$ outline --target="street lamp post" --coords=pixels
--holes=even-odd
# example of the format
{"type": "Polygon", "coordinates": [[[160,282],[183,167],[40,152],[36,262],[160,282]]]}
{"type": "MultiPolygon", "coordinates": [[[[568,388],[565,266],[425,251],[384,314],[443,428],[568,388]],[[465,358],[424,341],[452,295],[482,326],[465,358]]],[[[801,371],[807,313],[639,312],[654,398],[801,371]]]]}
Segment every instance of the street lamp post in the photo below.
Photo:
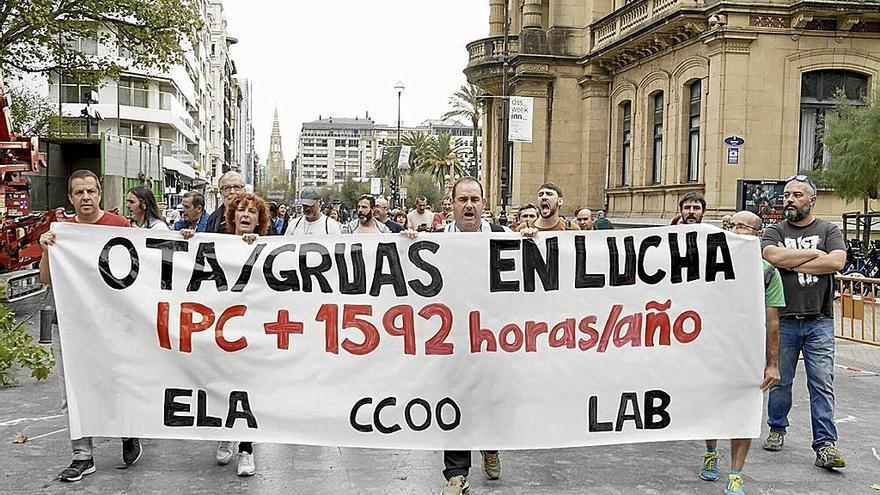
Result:
{"type": "Polygon", "coordinates": [[[501,156],[502,160],[500,173],[501,199],[501,209],[498,220],[501,225],[506,225],[508,221],[507,209],[509,204],[509,197],[512,191],[511,184],[511,169],[510,171],[511,153],[510,144],[508,139],[509,99],[508,77],[509,61],[509,28],[510,24],[508,8],[509,8],[507,1],[504,5],[504,31],[502,61],[502,94],[501,101],[503,118],[502,121],[502,143],[503,143],[501,156]]]}
{"type": "MultiPolygon", "coordinates": [[[[402,150],[401,135],[401,97],[405,87],[402,81],[398,81],[394,88],[397,93],[398,98],[397,113],[397,136],[398,158],[398,162],[402,150]]],[[[394,175],[395,189],[393,198],[394,207],[399,207],[399,191],[401,186],[400,182],[399,163],[394,166],[394,175]]]]}

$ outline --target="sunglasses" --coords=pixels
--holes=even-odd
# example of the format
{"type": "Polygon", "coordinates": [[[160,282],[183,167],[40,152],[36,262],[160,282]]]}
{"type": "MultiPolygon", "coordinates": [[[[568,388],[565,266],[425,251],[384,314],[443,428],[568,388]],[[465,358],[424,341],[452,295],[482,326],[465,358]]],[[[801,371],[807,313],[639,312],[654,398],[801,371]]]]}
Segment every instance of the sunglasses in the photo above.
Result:
{"type": "Polygon", "coordinates": [[[793,175],[785,179],[786,184],[787,183],[795,181],[806,183],[812,187],[813,191],[817,191],[816,185],[808,176],[799,174],[797,175],[793,175]]]}

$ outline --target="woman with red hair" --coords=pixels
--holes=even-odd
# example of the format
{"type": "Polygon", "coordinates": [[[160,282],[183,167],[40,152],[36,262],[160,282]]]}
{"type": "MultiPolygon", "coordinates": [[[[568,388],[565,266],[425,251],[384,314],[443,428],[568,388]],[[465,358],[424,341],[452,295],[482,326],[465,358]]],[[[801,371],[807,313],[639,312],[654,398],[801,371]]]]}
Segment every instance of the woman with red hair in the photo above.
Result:
{"type": "MultiPolygon", "coordinates": [[[[256,240],[259,235],[266,235],[269,229],[270,215],[266,202],[258,196],[252,193],[243,193],[232,197],[227,205],[225,213],[225,222],[228,233],[240,236],[246,243],[251,244],[256,240]]],[[[253,476],[256,470],[253,452],[253,443],[241,441],[238,445],[237,475],[242,476],[253,476]]],[[[233,458],[232,442],[220,442],[217,452],[217,463],[221,465],[228,464],[233,458]]],[[[191,229],[185,229],[180,231],[185,240],[194,236],[195,231],[191,229]]]]}

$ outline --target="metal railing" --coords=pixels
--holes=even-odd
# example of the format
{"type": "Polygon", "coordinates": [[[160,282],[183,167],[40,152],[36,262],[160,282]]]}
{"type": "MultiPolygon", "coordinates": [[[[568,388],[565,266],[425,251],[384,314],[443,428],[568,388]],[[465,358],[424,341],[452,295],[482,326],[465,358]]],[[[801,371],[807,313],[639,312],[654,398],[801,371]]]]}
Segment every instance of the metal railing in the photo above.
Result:
{"type": "Polygon", "coordinates": [[[836,275],[836,279],[840,296],[840,317],[836,319],[835,336],[842,339],[873,345],[880,346],[880,335],[878,335],[878,305],[877,300],[880,295],[880,279],[853,275],[836,275]]]}
{"type": "Polygon", "coordinates": [[[634,0],[599,21],[593,25],[591,39],[591,50],[610,43],[625,35],[646,22],[666,16],[670,12],[677,8],[686,7],[698,7],[696,0],[634,0]]]}

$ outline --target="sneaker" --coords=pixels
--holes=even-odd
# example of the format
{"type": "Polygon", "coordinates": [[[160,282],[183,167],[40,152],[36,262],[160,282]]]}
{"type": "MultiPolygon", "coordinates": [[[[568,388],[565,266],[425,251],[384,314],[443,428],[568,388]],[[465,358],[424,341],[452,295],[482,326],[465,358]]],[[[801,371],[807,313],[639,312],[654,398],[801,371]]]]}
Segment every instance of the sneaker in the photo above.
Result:
{"type": "Polygon", "coordinates": [[[130,466],[136,463],[141,457],[143,450],[137,438],[132,438],[128,439],[124,439],[122,442],[123,447],[122,454],[123,461],[126,466],[130,466]]]}
{"type": "Polygon", "coordinates": [[[842,468],[846,467],[846,463],[844,457],[836,448],[833,444],[828,444],[817,449],[815,465],[826,469],[838,468],[842,468]]]}
{"type": "Polygon", "coordinates": [[[63,482],[73,482],[80,481],[83,476],[94,473],[96,469],[93,459],[89,459],[87,460],[73,460],[70,466],[62,471],[59,475],[59,480],[63,482]]]}
{"type": "Polygon", "coordinates": [[[501,464],[499,452],[489,452],[483,451],[482,454],[483,461],[482,468],[484,475],[490,480],[498,480],[501,475],[501,464]]]}
{"type": "Polygon", "coordinates": [[[719,476],[718,467],[717,469],[718,451],[705,451],[703,463],[699,476],[702,480],[714,482],[718,480],[719,476]]]}
{"type": "Polygon", "coordinates": [[[216,461],[218,465],[226,465],[232,460],[233,456],[232,446],[232,442],[226,441],[221,441],[218,446],[216,454],[216,461]]]}
{"type": "Polygon", "coordinates": [[[256,471],[253,453],[240,452],[238,455],[237,470],[238,476],[253,476],[256,471]]]}
{"type": "Polygon", "coordinates": [[[762,449],[769,451],[781,451],[784,444],[784,434],[777,432],[771,431],[766,439],[763,444],[762,449]]]}
{"type": "Polygon", "coordinates": [[[726,492],[726,495],[745,495],[742,488],[743,484],[743,479],[741,475],[735,474],[730,474],[726,492]]]}
{"type": "Polygon", "coordinates": [[[466,476],[460,474],[459,476],[455,476],[448,480],[447,485],[441,490],[441,495],[460,495],[468,492],[469,488],[469,484],[466,476]]]}

